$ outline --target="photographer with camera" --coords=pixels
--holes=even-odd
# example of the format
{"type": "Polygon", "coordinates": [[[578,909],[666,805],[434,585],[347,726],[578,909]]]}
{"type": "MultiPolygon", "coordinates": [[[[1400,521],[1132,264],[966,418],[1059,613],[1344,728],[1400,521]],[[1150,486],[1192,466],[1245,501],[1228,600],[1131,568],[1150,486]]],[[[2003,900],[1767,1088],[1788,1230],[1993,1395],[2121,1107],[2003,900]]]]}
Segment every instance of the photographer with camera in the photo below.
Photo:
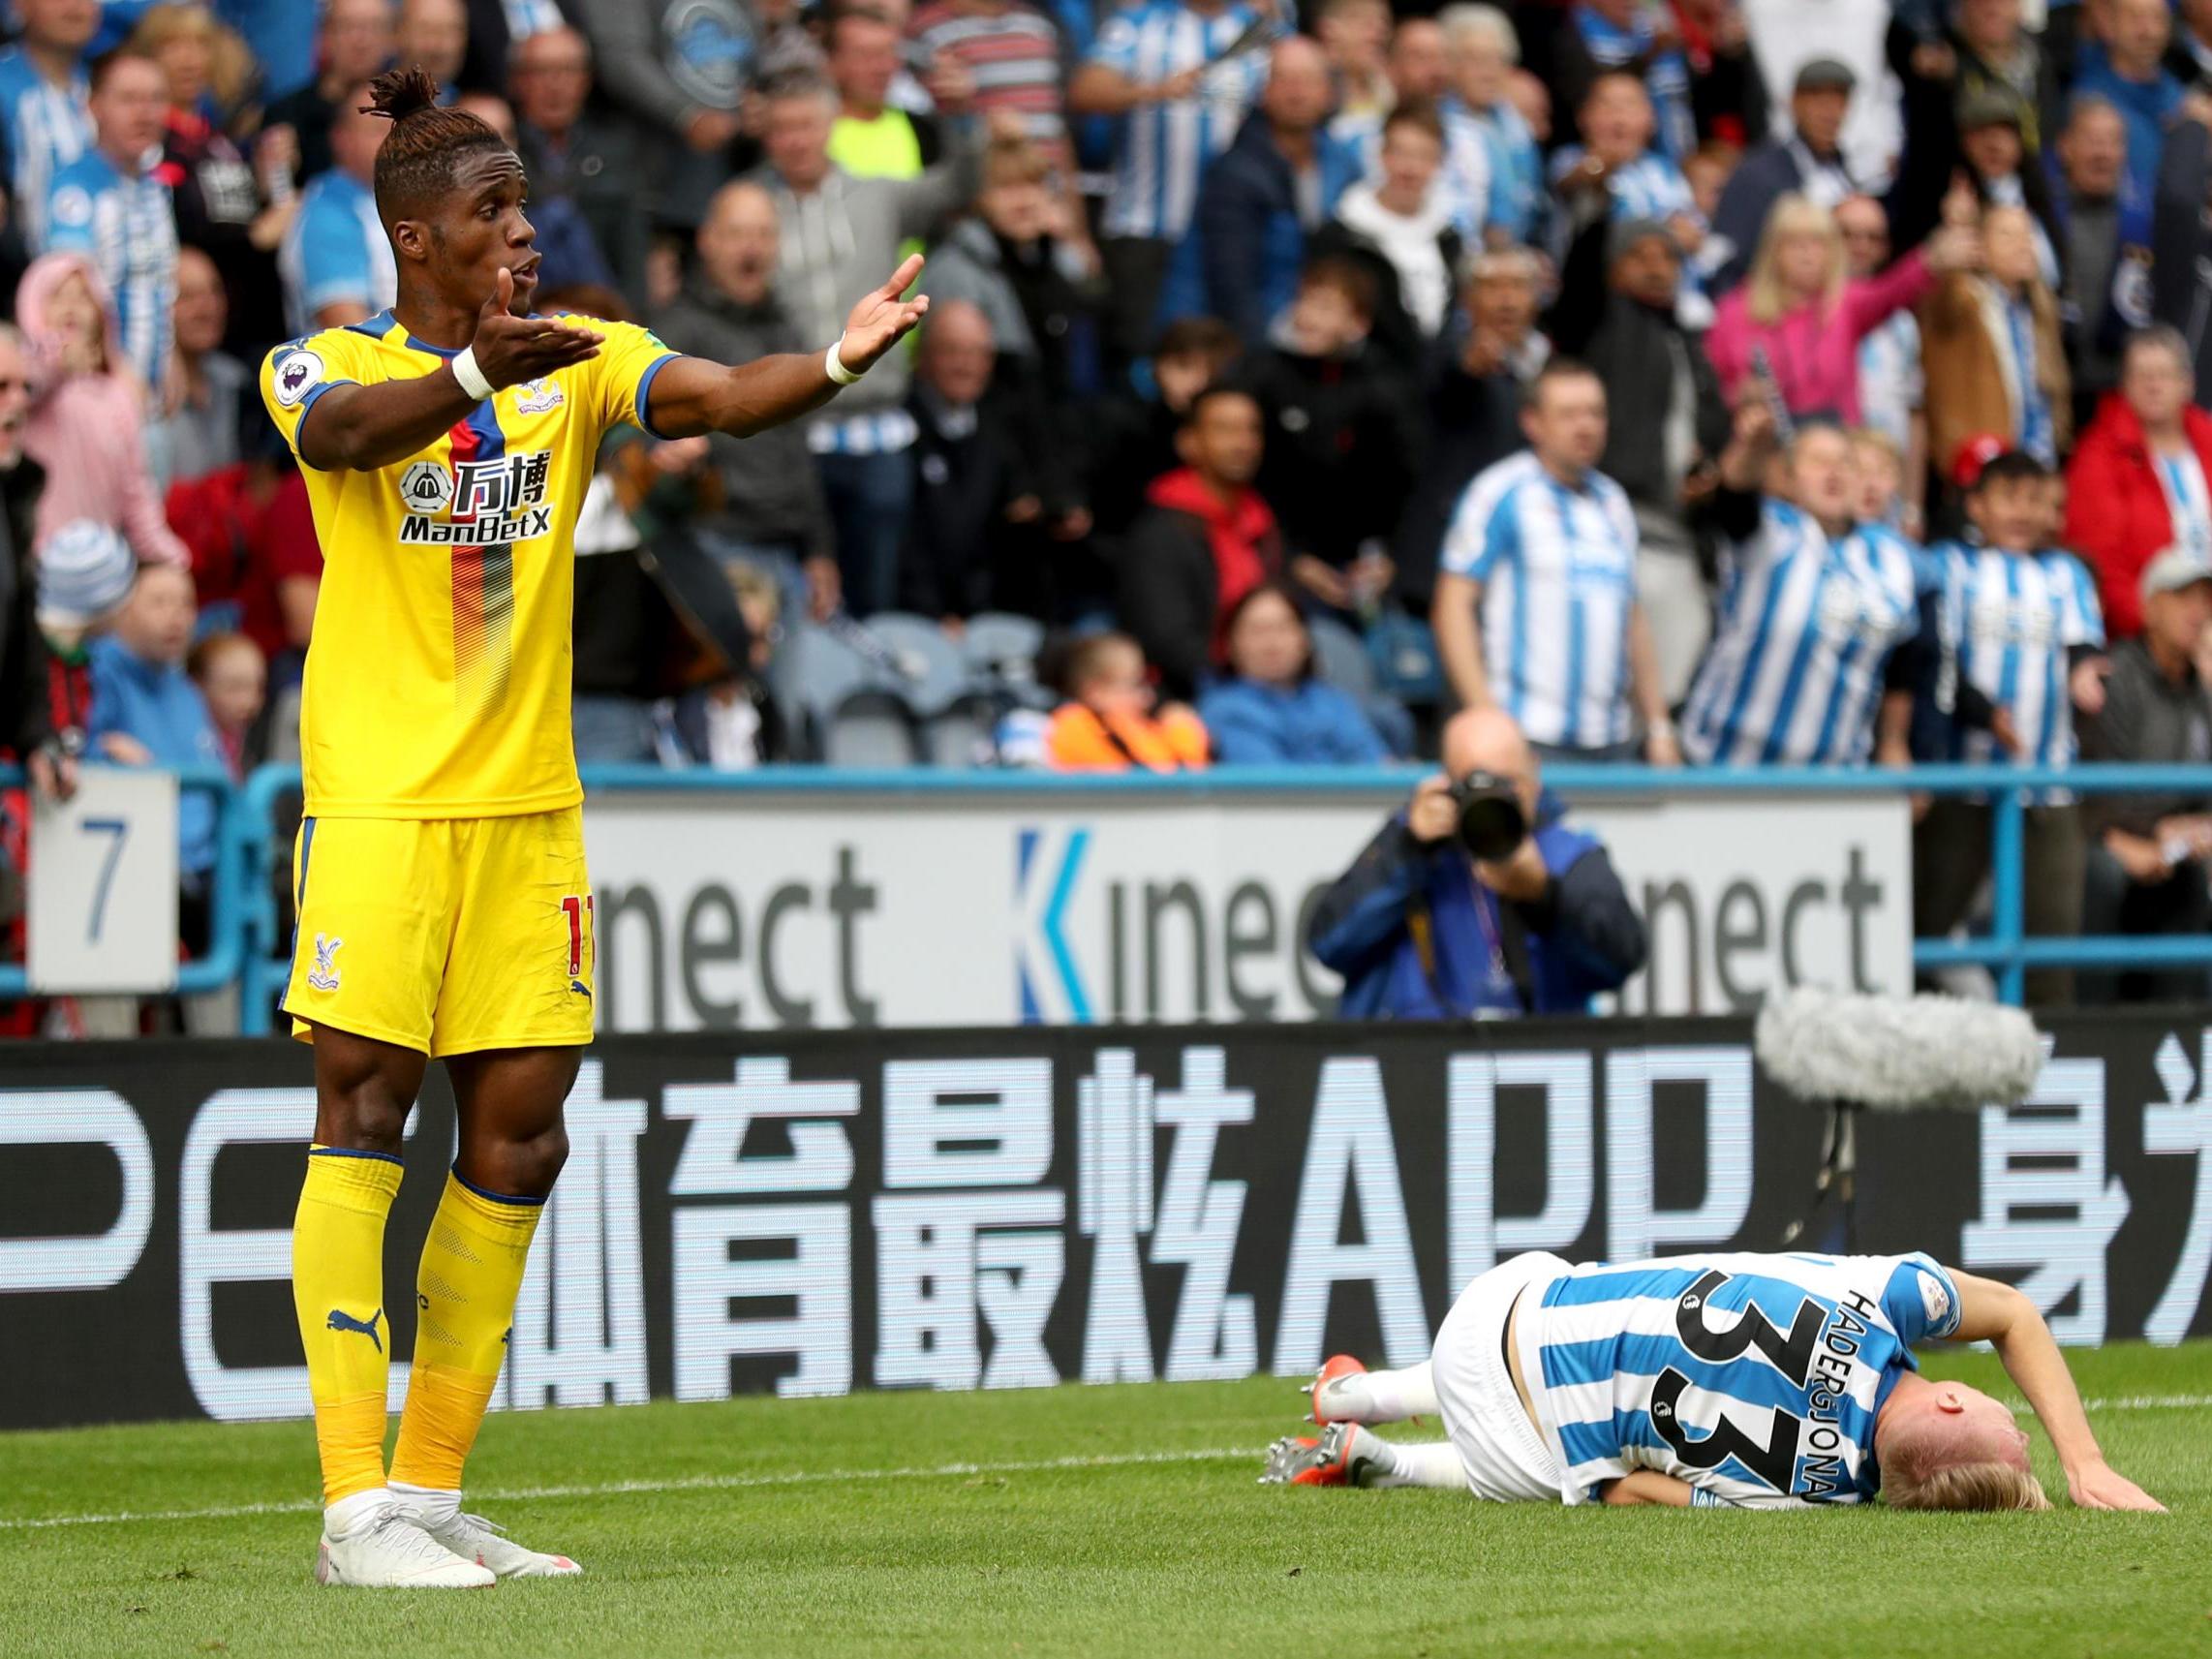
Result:
{"type": "Polygon", "coordinates": [[[1339,1013],[1354,1019],[1461,1019],[1584,1013],[1593,995],[1617,989],[1646,959],[1646,932],[1599,841],[1563,823],[1563,806],[1542,788],[1535,753],[1512,719],[1495,707],[1459,713],[1444,729],[1444,774],[1424,780],[1406,809],[1394,816],[1314,908],[1307,942],[1315,958],[1344,978],[1339,1013]]]}

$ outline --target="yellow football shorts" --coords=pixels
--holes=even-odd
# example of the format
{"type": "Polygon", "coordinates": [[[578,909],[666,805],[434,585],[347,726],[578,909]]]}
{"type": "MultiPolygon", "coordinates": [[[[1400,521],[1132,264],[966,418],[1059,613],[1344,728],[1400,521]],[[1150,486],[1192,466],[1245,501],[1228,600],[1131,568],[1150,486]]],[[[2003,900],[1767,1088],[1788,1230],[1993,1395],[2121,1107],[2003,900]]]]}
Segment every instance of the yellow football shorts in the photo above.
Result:
{"type": "Polygon", "coordinates": [[[594,1030],[595,943],[580,806],[536,814],[449,820],[306,818],[296,838],[293,873],[299,916],[291,977],[283,1001],[296,1036],[312,1042],[314,1023],[438,1056],[492,1049],[589,1044],[594,1030]]]}

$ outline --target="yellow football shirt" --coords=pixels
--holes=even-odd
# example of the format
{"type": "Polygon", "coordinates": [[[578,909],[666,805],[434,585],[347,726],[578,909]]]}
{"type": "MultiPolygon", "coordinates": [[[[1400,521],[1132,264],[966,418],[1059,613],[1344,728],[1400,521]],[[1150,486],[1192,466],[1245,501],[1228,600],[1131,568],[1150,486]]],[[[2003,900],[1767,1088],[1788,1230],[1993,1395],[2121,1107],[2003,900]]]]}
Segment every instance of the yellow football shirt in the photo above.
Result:
{"type": "MultiPolygon", "coordinates": [[[[300,460],[325,566],[302,684],[301,739],[307,814],[337,817],[456,818],[536,814],[580,802],[570,721],[573,532],[604,433],[625,421],[649,431],[649,388],[673,354],[648,331],[630,324],[583,320],[606,337],[595,358],[538,380],[501,389],[428,447],[382,470],[323,472],[300,460]]],[[[415,341],[388,311],[367,323],[325,330],[273,350],[261,373],[263,401],[296,455],[302,419],[331,386],[419,378],[457,353],[415,341]]]]}

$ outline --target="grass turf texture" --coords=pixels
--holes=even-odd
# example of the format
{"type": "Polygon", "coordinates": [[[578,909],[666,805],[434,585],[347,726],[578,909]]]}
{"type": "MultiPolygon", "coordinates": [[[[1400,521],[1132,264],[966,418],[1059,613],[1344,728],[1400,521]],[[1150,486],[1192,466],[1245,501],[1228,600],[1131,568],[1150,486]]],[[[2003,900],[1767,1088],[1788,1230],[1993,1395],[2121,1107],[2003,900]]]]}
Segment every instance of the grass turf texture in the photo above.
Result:
{"type": "MultiPolygon", "coordinates": [[[[474,1593],[327,1591],[313,1584],[312,1436],[305,1425],[188,1425],[0,1436],[0,1654],[30,1655],[600,1655],[989,1653],[1436,1655],[1492,1649],[1520,1654],[1875,1655],[1890,1652],[2130,1656],[2212,1650],[2212,1404],[2140,1404],[2144,1397],[2212,1397],[2212,1343],[2168,1350],[2124,1347],[2071,1355],[2108,1458],[2170,1504],[2171,1517],[2074,1513],[2046,1443],[2036,1454],[2059,1512],[2041,1516],[1921,1516],[1875,1510],[1776,1515],[1486,1506],[1454,1494],[1263,1489],[1254,1484],[1261,1445],[1294,1424],[1297,1404],[1283,1380],[951,1396],[902,1394],[494,1416],[477,1450],[473,1501],[535,1547],[573,1552],[590,1576],[474,1593]],[[236,1509],[274,1504],[279,1511],[31,1528],[22,1521],[70,1515],[236,1509]]],[[[1928,1367],[2010,1394],[1990,1357],[1961,1351],[1928,1367]]]]}

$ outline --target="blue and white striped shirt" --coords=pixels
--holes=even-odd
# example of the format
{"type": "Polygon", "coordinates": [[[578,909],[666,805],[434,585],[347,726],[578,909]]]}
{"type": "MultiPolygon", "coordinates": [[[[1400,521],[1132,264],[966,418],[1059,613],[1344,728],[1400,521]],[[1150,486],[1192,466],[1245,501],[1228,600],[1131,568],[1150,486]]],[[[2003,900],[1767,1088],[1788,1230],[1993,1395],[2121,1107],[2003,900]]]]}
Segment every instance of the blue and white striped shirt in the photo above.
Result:
{"type": "Polygon", "coordinates": [[[1602,749],[1627,742],[1631,736],[1627,640],[1636,599],[1635,569],[1640,538],[1629,498],[1614,480],[1592,471],[1578,489],[1561,483],[1527,450],[1489,467],[1472,480],[1456,510],[1442,548],[1442,569],[1480,582],[1483,653],[1493,694],[1531,741],[1553,748],[1602,749]]]}
{"type": "MultiPolygon", "coordinates": [[[[2062,766],[2073,763],[2077,752],[2069,689],[2071,647],[2104,644],[2101,612],[2091,578],[2077,558],[2062,549],[2019,555],[1982,545],[1950,541],[1930,550],[1927,576],[1937,595],[1937,615],[1945,660],[1997,706],[2009,711],[2024,751],[2017,758],[2030,765],[2062,766]]],[[[2001,757],[1991,734],[1957,728],[1953,758],[1985,763],[2001,757]]]]}
{"type": "Polygon", "coordinates": [[[1489,213],[1490,223],[1502,227],[1512,241],[1524,243],[1532,238],[1544,201],[1542,152],[1525,118],[1511,103],[1502,101],[1485,111],[1465,112],[1455,99],[1447,102],[1447,109],[1467,113],[1488,140],[1490,152],[1491,192],[1489,213]]]}
{"type": "MultiPolygon", "coordinates": [[[[1229,145],[1264,85],[1268,59],[1263,49],[1213,64],[1196,97],[1171,103],[1140,105],[1123,115],[1115,145],[1114,181],[1101,220],[1104,236],[1179,240],[1188,227],[1205,165],[1229,145]]],[[[1152,84],[1210,62],[1261,15],[1240,0],[1209,17],[1171,0],[1142,0],[1111,16],[1102,26],[1089,60],[1109,67],[1139,85],[1152,84]]]]}
{"type": "Polygon", "coordinates": [[[1565,1474],[1561,1498],[1570,1505],[1598,1500],[1602,1485],[1642,1467],[1659,1470],[1694,1487],[1696,1503],[1756,1508],[1868,1502],[1880,1489],[1873,1440],[1877,1415],[1901,1373],[1917,1368],[1912,1344],[1958,1330],[1958,1289],[1947,1272],[1926,1255],[1843,1257],[1795,1252],[1782,1254],[1723,1253],[1576,1267],[1545,1287],[1529,1333],[1529,1306],[1521,1307],[1521,1352],[1539,1359],[1528,1379],[1540,1422],[1565,1474]]]}
{"type": "Polygon", "coordinates": [[[11,165],[10,191],[26,248],[34,255],[46,251],[45,215],[50,186],[57,171],[91,150],[96,138],[89,110],[89,80],[81,67],[64,89],[46,81],[19,45],[0,49],[0,118],[11,165]]]}
{"type": "Polygon", "coordinates": [[[1832,542],[1817,522],[1793,506],[1769,499],[1754,536],[1728,548],[1718,628],[1685,708],[1681,730],[1683,752],[1695,764],[1859,764],[1871,753],[1886,660],[1896,645],[1917,633],[1920,563],[1915,548],[1886,527],[1860,526],[1832,542]]]}
{"type": "Polygon", "coordinates": [[[393,305],[396,299],[396,264],[370,188],[334,168],[312,179],[302,194],[298,209],[280,246],[278,263],[285,291],[289,325],[296,336],[311,334],[321,326],[315,318],[323,307],[344,303],[360,304],[370,315],[393,305]]]}
{"type": "Polygon", "coordinates": [[[2168,505],[2171,529],[2170,543],[2184,548],[2200,561],[2212,564],[2212,497],[2203,469],[2194,449],[2186,447],[2177,455],[2154,453],[2153,460],[2168,505]]]}
{"type": "MultiPolygon", "coordinates": [[[[1706,225],[1681,169],[1657,150],[1647,150],[1632,162],[1610,172],[1606,178],[1611,200],[1609,218],[1615,223],[1648,219],[1668,224],[1683,216],[1704,230],[1706,225]]],[[[1703,329],[1711,325],[1714,312],[1695,257],[1682,261],[1676,309],[1677,321],[1686,328],[1703,329]]],[[[1551,170],[1554,186],[1580,165],[1587,153],[1582,146],[1562,147],[1553,157],[1551,170]]],[[[1553,248],[1554,254],[1564,256],[1564,246],[1553,248]]],[[[1554,235],[1564,234],[1564,226],[1554,230],[1554,235]]]]}
{"type": "Polygon", "coordinates": [[[92,149],[54,174],[46,202],[46,251],[87,254],[115,297],[123,345],[134,370],[148,386],[160,387],[165,376],[177,284],[178,247],[170,187],[150,172],[127,177],[99,149],[92,149]]]}

